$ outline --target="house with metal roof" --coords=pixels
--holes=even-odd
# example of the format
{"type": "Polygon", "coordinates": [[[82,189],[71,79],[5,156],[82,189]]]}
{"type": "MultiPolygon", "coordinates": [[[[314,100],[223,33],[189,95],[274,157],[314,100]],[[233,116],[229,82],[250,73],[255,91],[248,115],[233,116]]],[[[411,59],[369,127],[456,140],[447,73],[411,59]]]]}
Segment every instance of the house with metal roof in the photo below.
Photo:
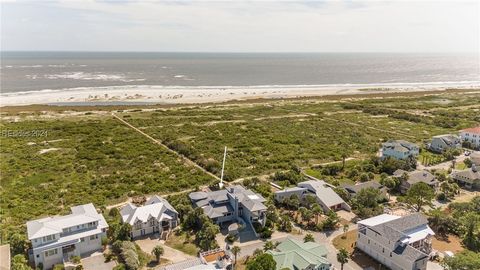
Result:
{"type": "Polygon", "coordinates": [[[457,171],[453,171],[451,174],[452,179],[453,179],[459,183],[459,185],[469,189],[480,188],[480,172],[478,168],[474,163],[471,168],[464,170],[457,171]]]}
{"type": "Polygon", "coordinates": [[[343,209],[349,211],[351,210],[350,206],[333,190],[331,186],[324,181],[320,180],[309,180],[297,184],[297,187],[289,188],[275,192],[275,200],[278,202],[283,202],[286,198],[290,198],[292,195],[296,195],[303,203],[306,203],[307,196],[313,196],[316,198],[317,202],[322,208],[325,213],[329,212],[331,210],[335,211],[343,209]]]}
{"type": "Polygon", "coordinates": [[[410,157],[415,157],[419,155],[419,148],[416,144],[403,140],[390,140],[382,144],[381,153],[381,158],[385,158],[390,157],[397,159],[402,159],[400,160],[406,159],[410,157]]]}
{"type": "Polygon", "coordinates": [[[402,181],[400,184],[400,192],[404,194],[405,193],[409,190],[411,186],[417,183],[422,182],[428,185],[434,189],[438,188],[438,182],[433,174],[426,170],[418,170],[410,172],[405,171],[400,169],[398,169],[393,173],[393,177],[398,178],[402,178],[403,174],[407,174],[407,179],[402,179],[402,181]]]}
{"type": "Polygon", "coordinates": [[[356,247],[387,267],[393,270],[425,270],[432,250],[431,242],[432,238],[435,234],[428,225],[427,219],[421,213],[417,213],[406,216],[399,216],[384,214],[363,220],[358,222],[358,237],[356,243],[356,247]]]}
{"type": "Polygon", "coordinates": [[[70,261],[72,256],[84,256],[102,248],[101,241],[102,237],[106,236],[106,231],[108,226],[102,214],[98,213],[92,203],[83,205],[71,207],[71,214],[63,216],[48,217],[27,222],[27,228],[28,238],[32,244],[32,249],[30,252],[33,258],[36,267],[41,263],[44,269],[52,268],[56,264],[64,264],[70,261]]]}
{"type": "Polygon", "coordinates": [[[267,200],[260,195],[239,185],[235,185],[221,190],[206,192],[203,191],[190,193],[189,198],[194,206],[202,208],[205,214],[216,224],[221,225],[233,222],[237,222],[241,224],[252,224],[257,222],[264,226],[266,221],[266,212],[267,208],[263,203],[267,200]]]}
{"type": "Polygon", "coordinates": [[[271,254],[276,263],[276,270],[285,269],[292,269],[305,270],[309,269],[322,270],[329,270],[332,264],[326,259],[328,252],[325,246],[314,242],[304,242],[290,238],[287,238],[276,247],[275,250],[270,250],[266,252],[271,254]]]}
{"type": "Polygon", "coordinates": [[[123,207],[120,211],[122,217],[122,221],[131,225],[132,229],[131,236],[135,238],[151,234],[159,234],[160,239],[166,239],[170,231],[178,225],[178,212],[171,206],[167,200],[156,195],[148,199],[143,206],[138,207],[130,203],[123,207]]]}
{"type": "Polygon", "coordinates": [[[446,134],[444,135],[440,135],[432,137],[432,140],[429,146],[429,149],[434,152],[441,153],[450,149],[457,149],[461,148],[461,141],[460,137],[454,134],[446,134]]]}

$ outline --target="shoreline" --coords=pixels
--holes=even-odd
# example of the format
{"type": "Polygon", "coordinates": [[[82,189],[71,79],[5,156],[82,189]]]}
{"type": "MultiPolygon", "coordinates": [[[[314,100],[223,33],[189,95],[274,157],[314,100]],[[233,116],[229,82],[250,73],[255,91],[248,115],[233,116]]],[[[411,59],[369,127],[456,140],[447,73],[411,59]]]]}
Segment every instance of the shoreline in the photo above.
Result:
{"type": "Polygon", "coordinates": [[[464,84],[456,82],[452,83],[445,82],[441,83],[419,84],[371,84],[337,85],[261,86],[209,86],[184,87],[178,86],[171,87],[163,86],[123,86],[101,87],[88,87],[54,90],[46,90],[26,92],[14,92],[0,93],[0,107],[37,105],[74,106],[89,106],[136,105],[140,106],[157,105],[167,105],[221,103],[234,101],[289,99],[330,96],[353,96],[367,94],[371,95],[400,93],[431,92],[453,89],[474,90],[480,90],[480,85],[474,85],[470,82],[464,84]]]}

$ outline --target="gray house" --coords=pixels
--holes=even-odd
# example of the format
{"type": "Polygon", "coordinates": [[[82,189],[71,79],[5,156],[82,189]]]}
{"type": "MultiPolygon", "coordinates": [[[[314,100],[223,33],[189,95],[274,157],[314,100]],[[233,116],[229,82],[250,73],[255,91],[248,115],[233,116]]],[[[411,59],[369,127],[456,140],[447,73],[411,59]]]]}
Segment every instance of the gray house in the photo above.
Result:
{"type": "Polygon", "coordinates": [[[219,225],[223,225],[228,223],[235,222],[252,224],[257,222],[264,226],[266,221],[266,213],[267,207],[262,203],[267,200],[260,195],[239,185],[220,190],[208,192],[195,192],[188,194],[193,206],[202,208],[205,214],[215,223],[219,225]]]}
{"type": "Polygon", "coordinates": [[[406,193],[411,186],[417,183],[422,182],[426,183],[428,185],[434,189],[436,189],[438,185],[438,182],[433,174],[426,170],[418,170],[410,172],[405,171],[400,169],[399,169],[394,172],[393,177],[400,178],[406,173],[408,176],[407,180],[403,180],[400,184],[400,192],[402,193],[406,193]]]}
{"type": "Polygon", "coordinates": [[[472,165],[472,168],[464,170],[458,171],[453,171],[451,175],[452,179],[456,180],[460,185],[465,187],[469,189],[476,188],[480,188],[480,173],[476,165],[472,165]]]}
{"type": "Polygon", "coordinates": [[[375,181],[369,181],[367,182],[361,183],[354,185],[348,185],[344,186],[344,188],[348,193],[350,198],[352,198],[356,196],[358,192],[360,192],[362,189],[371,188],[379,190],[381,195],[385,197],[387,196],[387,188],[379,183],[375,181]]]}
{"type": "Polygon", "coordinates": [[[320,180],[311,180],[298,183],[297,187],[289,188],[279,191],[275,192],[275,200],[278,202],[282,202],[285,198],[289,198],[293,195],[296,195],[305,205],[306,201],[306,197],[310,195],[315,197],[317,202],[322,208],[325,213],[327,213],[331,210],[335,211],[343,209],[349,211],[351,210],[350,206],[325,182],[320,180]]]}
{"type": "Polygon", "coordinates": [[[356,247],[387,267],[393,270],[426,270],[432,248],[431,242],[432,238],[435,234],[428,225],[427,219],[419,213],[415,213],[407,216],[397,216],[384,214],[363,220],[358,222],[358,237],[356,243],[356,247]]]}
{"type": "Polygon", "coordinates": [[[131,237],[135,238],[146,235],[158,233],[161,239],[166,239],[170,231],[178,225],[178,212],[164,199],[155,195],[150,198],[143,206],[138,207],[130,203],[129,203],[121,209],[120,213],[122,217],[122,221],[131,225],[132,227],[131,237]]]}
{"type": "Polygon", "coordinates": [[[441,153],[449,149],[454,149],[461,148],[461,140],[459,136],[452,134],[447,134],[445,135],[441,135],[435,136],[433,137],[429,147],[431,151],[438,152],[436,153],[441,153]]]}

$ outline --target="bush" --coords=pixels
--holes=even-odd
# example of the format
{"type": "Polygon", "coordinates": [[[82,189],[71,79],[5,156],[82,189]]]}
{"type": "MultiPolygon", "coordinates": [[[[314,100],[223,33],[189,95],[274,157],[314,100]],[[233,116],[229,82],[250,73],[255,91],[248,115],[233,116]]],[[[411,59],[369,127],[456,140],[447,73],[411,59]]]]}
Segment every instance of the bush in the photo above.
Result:
{"type": "Polygon", "coordinates": [[[63,264],[56,264],[55,266],[54,264],[53,270],[64,270],[65,269],[63,264]]]}
{"type": "Polygon", "coordinates": [[[441,192],[439,193],[438,193],[436,197],[438,201],[444,201],[446,200],[446,196],[445,193],[441,192]]]}
{"type": "Polygon", "coordinates": [[[73,256],[70,258],[73,263],[76,264],[80,263],[81,259],[81,257],[79,256],[73,256]]]}
{"type": "Polygon", "coordinates": [[[226,239],[225,237],[226,242],[231,243],[232,243],[237,239],[237,235],[234,235],[231,234],[227,235],[226,239]]]}
{"type": "Polygon", "coordinates": [[[121,263],[119,263],[119,264],[115,266],[112,270],[126,270],[126,268],[125,264],[121,263]]]}

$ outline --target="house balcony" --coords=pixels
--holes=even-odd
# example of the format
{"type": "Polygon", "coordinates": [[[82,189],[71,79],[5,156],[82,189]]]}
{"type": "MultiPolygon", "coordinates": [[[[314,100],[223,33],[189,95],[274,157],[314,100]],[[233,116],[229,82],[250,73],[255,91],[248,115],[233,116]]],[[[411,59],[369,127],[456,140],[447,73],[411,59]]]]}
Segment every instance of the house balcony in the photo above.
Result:
{"type": "Polygon", "coordinates": [[[409,244],[413,247],[421,251],[426,254],[430,254],[432,250],[432,243],[431,239],[427,238],[422,240],[409,244]]]}

